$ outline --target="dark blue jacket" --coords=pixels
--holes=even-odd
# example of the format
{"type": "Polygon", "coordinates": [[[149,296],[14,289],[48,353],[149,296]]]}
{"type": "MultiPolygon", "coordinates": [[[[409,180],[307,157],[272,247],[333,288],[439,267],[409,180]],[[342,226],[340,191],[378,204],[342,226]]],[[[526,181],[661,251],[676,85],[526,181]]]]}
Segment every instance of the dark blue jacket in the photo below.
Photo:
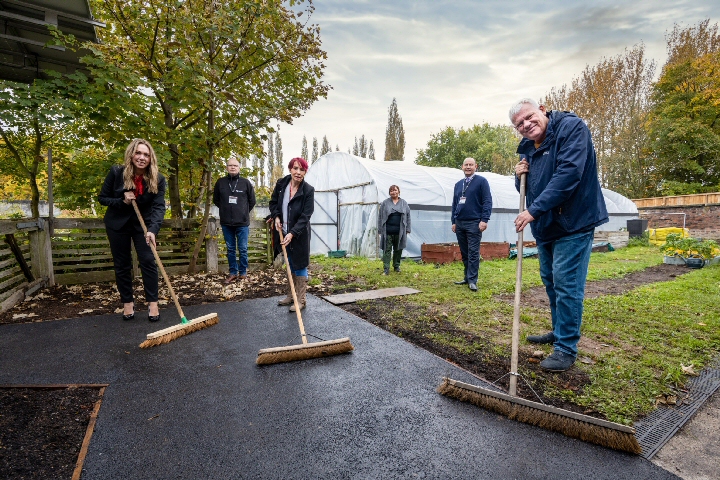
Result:
{"type": "MultiPolygon", "coordinates": [[[[596,227],[609,221],[608,215],[598,178],[596,157],[589,130],[583,121],[573,113],[552,110],[548,115],[549,119],[545,139],[536,150],[533,140],[523,139],[520,143],[517,150],[521,158],[526,158],[529,163],[526,192],[526,203],[528,211],[535,219],[530,224],[533,235],[538,243],[545,243],[573,234],[592,230],[596,227]]],[[[519,178],[516,177],[516,187],[519,191],[519,178]]]]}
{"type": "Polygon", "coordinates": [[[492,208],[492,198],[489,183],[485,178],[476,173],[465,192],[466,201],[464,205],[458,205],[459,200],[462,195],[465,179],[461,180],[455,184],[452,207],[451,224],[456,224],[457,221],[474,221],[487,223],[490,219],[492,208]]]}

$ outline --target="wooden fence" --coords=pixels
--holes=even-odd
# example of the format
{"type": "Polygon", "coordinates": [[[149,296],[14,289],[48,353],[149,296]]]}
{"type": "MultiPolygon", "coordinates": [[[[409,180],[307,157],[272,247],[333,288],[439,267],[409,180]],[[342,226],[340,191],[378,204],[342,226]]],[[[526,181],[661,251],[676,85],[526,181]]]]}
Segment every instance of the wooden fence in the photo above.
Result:
{"type": "Polygon", "coordinates": [[[638,208],[666,207],[677,206],[716,205],[720,204],[720,192],[713,193],[695,194],[674,196],[656,197],[637,199],[632,200],[638,208]]]}
{"type": "MultiPolygon", "coordinates": [[[[43,286],[62,285],[109,281],[114,281],[113,261],[102,219],[82,218],[53,218],[52,229],[46,220],[41,218],[21,221],[0,220],[0,235],[4,235],[6,242],[0,244],[0,312],[5,310],[43,286]]],[[[157,239],[158,253],[168,273],[183,273],[187,271],[199,231],[200,221],[196,219],[172,220],[164,220],[157,239]]],[[[210,218],[206,237],[197,261],[197,271],[215,272],[227,270],[226,249],[218,219],[210,218]]],[[[262,268],[272,262],[272,248],[268,229],[264,222],[253,220],[250,226],[248,250],[250,270],[262,268]]],[[[135,276],[140,276],[140,269],[133,249],[133,268],[135,276]]]]}

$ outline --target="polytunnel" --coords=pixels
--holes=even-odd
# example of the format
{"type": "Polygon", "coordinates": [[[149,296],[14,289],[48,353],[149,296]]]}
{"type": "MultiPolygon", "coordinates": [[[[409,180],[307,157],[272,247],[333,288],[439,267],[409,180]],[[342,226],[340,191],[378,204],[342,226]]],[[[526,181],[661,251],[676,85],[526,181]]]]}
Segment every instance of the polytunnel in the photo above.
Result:
{"type": "MultiPolygon", "coordinates": [[[[411,230],[403,257],[420,257],[422,243],[431,244],[457,242],[450,223],[453,189],[456,182],[464,178],[463,170],[443,167],[428,167],[402,161],[380,161],[363,158],[340,152],[333,152],[323,156],[310,166],[305,180],[315,188],[315,207],[311,222],[312,233],[311,254],[324,254],[329,251],[344,250],[349,254],[374,258],[382,254],[378,250],[377,218],[379,204],[389,196],[389,187],[396,184],[400,189],[400,196],[409,204],[411,211],[411,230]]],[[[487,172],[477,172],[489,181],[493,202],[492,216],[482,238],[482,242],[516,242],[517,238],[513,223],[519,209],[519,195],[514,185],[514,177],[487,172]]],[[[625,227],[627,219],[638,218],[636,206],[632,201],[613,191],[602,189],[611,221],[597,230],[618,230],[625,227]]],[[[533,241],[530,229],[526,229],[525,241],[533,241]]]]}

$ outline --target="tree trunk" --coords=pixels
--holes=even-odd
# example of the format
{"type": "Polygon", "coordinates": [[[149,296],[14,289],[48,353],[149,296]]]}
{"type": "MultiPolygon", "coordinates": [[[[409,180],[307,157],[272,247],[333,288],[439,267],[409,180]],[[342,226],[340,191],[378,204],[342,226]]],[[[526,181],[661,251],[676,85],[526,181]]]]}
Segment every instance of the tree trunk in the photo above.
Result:
{"type": "Polygon", "coordinates": [[[179,175],[180,171],[179,166],[179,156],[178,145],[171,142],[168,146],[171,156],[169,164],[168,180],[169,200],[170,200],[171,216],[174,219],[183,219],[183,214],[179,183],[179,175]]]}
{"type": "Polygon", "coordinates": [[[196,271],[197,261],[206,235],[210,210],[210,190],[208,186],[211,182],[211,173],[208,167],[204,167],[205,189],[206,193],[204,213],[201,223],[199,235],[194,247],[193,253],[191,259],[188,269],[188,274],[194,274],[196,271]]]}

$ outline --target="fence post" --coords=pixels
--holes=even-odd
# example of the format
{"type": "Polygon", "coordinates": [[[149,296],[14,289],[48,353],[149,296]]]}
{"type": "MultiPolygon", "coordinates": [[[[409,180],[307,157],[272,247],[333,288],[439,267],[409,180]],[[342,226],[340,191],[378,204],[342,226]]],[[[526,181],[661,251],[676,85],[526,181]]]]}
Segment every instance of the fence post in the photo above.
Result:
{"type": "Polygon", "coordinates": [[[273,242],[272,231],[269,224],[265,223],[264,229],[265,227],[266,244],[267,264],[272,265],[274,261],[273,250],[273,242]]]}
{"type": "Polygon", "coordinates": [[[34,278],[47,278],[48,286],[55,285],[52,255],[51,239],[49,231],[50,227],[49,222],[45,221],[40,217],[38,220],[39,225],[39,229],[34,231],[28,232],[30,243],[31,267],[34,278]]]}
{"type": "Polygon", "coordinates": [[[218,273],[218,262],[217,223],[217,219],[211,216],[208,220],[206,243],[206,273],[218,273]]]}

